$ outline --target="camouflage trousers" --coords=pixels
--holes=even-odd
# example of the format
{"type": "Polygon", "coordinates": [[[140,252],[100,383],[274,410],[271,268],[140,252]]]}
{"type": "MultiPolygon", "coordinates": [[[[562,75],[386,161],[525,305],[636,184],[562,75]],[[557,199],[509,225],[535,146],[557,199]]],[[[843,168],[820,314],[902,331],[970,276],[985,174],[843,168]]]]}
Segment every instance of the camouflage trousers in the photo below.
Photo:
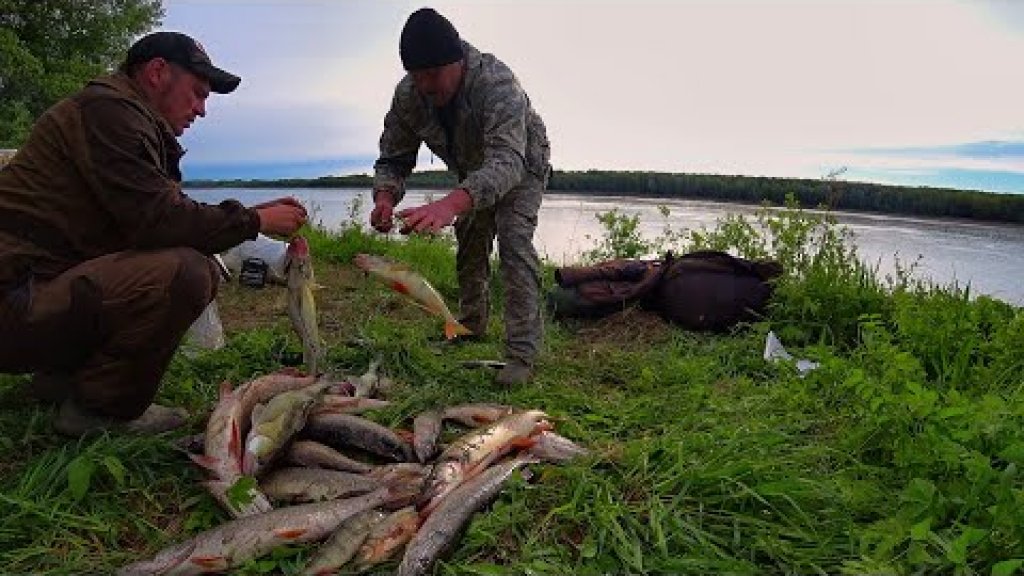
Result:
{"type": "Polygon", "coordinates": [[[505,294],[504,315],[507,359],[518,360],[532,366],[541,346],[543,334],[543,323],[540,310],[540,263],[533,239],[546,182],[531,175],[521,184],[504,195],[495,206],[475,211],[460,217],[455,223],[457,243],[456,265],[460,294],[460,321],[476,334],[485,334],[488,326],[490,307],[490,257],[495,238],[498,245],[499,266],[505,294]]]}

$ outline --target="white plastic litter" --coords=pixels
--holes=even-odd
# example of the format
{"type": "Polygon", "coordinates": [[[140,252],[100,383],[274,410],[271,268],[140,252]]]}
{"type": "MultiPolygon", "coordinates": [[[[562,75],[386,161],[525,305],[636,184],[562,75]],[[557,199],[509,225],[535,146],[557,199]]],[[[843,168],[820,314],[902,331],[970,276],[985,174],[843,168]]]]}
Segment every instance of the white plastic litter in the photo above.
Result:
{"type": "Polygon", "coordinates": [[[285,262],[288,243],[261,234],[254,240],[246,241],[220,254],[224,263],[232,273],[234,278],[238,278],[241,270],[243,261],[250,258],[258,258],[264,261],[268,266],[267,279],[272,282],[280,284],[286,284],[285,262]]]}
{"type": "Polygon", "coordinates": [[[780,360],[791,361],[795,361],[795,366],[801,376],[819,367],[819,363],[806,359],[795,359],[790,353],[786,351],[783,345],[773,331],[769,331],[766,338],[764,353],[764,360],[769,361],[776,362],[780,360]]]}
{"type": "Polygon", "coordinates": [[[185,336],[183,350],[187,356],[194,357],[198,352],[206,350],[216,350],[225,347],[224,330],[219,315],[216,300],[213,300],[190,327],[185,336]]]}

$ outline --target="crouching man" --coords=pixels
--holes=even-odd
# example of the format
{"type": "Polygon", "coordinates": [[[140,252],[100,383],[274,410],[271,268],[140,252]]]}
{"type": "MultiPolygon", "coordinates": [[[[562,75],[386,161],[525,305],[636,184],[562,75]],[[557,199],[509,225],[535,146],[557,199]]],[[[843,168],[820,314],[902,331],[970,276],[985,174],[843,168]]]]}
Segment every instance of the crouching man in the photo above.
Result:
{"type": "Polygon", "coordinates": [[[181,191],[179,161],[184,152],[177,140],[197,117],[206,116],[205,103],[210,93],[228,94],[238,86],[240,78],[214,66],[202,46],[186,34],[159,31],[135,42],[117,72],[90,81],[82,90],[55,105],[38,118],[28,139],[0,174],[0,372],[34,374],[30,389],[38,397],[61,403],[54,426],[61,433],[74,436],[105,429],[157,433],[184,424],[185,411],[152,404],[164,372],[183,335],[216,294],[218,270],[209,256],[263,233],[290,236],[306,221],[306,210],[291,197],[248,208],[233,199],[213,206],[194,201],[181,191]]]}

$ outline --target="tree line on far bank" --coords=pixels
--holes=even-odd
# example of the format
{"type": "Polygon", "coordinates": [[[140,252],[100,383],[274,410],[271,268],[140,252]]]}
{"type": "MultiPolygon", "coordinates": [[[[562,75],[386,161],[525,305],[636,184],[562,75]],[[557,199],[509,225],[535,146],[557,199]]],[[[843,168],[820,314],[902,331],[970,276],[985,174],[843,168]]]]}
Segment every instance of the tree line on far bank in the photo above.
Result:
{"type": "MultiPolygon", "coordinates": [[[[997,222],[1024,223],[1024,195],[941,188],[897,186],[829,179],[802,179],[674,173],[589,170],[585,171],[554,171],[548,190],[554,192],[569,192],[581,195],[617,195],[675,199],[696,199],[737,203],[783,205],[788,195],[792,195],[802,207],[933,217],[961,218],[997,222]]],[[[370,175],[323,176],[315,179],[246,180],[198,180],[186,182],[186,186],[198,188],[367,188],[373,185],[370,175]]],[[[453,187],[457,182],[448,171],[424,171],[413,173],[406,183],[411,188],[441,189],[453,187]]]]}

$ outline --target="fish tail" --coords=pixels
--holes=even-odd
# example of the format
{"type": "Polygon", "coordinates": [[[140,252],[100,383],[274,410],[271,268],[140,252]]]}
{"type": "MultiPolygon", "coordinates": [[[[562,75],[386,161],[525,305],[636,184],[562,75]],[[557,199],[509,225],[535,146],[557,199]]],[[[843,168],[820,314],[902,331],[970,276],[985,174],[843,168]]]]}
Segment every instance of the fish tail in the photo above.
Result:
{"type": "Polygon", "coordinates": [[[446,320],[444,329],[446,338],[449,340],[457,336],[472,335],[472,331],[467,328],[457,321],[453,319],[449,320],[446,320]]]}

